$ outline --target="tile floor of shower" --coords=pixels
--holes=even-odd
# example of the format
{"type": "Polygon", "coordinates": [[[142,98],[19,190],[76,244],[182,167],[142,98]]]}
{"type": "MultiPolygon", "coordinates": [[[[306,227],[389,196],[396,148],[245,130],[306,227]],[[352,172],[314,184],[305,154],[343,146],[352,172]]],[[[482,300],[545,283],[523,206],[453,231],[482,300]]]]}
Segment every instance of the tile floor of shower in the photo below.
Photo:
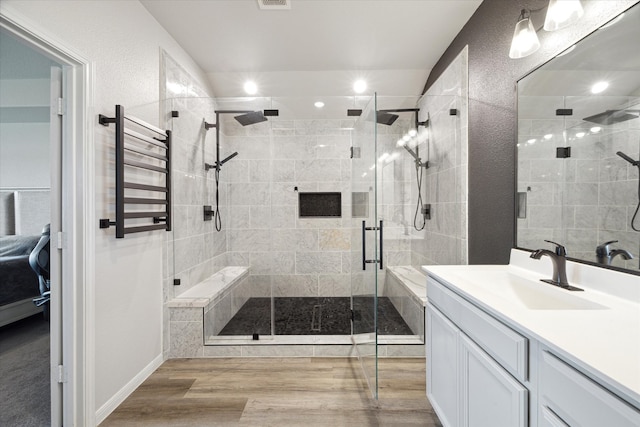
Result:
{"type": "MultiPolygon", "coordinates": [[[[275,335],[348,335],[352,334],[351,309],[351,297],[276,297],[273,302],[273,323],[275,335]]],[[[259,298],[253,297],[246,302],[220,332],[218,336],[236,336],[251,335],[257,338],[261,335],[272,335],[272,309],[271,298],[259,298]]],[[[382,335],[413,335],[412,331],[391,302],[388,297],[379,297],[377,301],[377,311],[378,333],[382,335]]],[[[372,332],[374,328],[374,300],[370,297],[355,297],[354,302],[354,333],[363,332],[372,332]]]]}

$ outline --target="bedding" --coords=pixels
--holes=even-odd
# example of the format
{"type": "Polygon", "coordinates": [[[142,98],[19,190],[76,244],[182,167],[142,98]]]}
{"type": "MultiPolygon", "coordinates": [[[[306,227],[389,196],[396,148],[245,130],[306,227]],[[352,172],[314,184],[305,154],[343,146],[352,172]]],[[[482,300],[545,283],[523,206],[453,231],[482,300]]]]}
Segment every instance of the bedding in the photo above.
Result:
{"type": "Polygon", "coordinates": [[[29,255],[40,239],[40,236],[17,236],[13,235],[0,237],[0,306],[30,298],[36,297],[40,295],[38,278],[35,272],[31,268],[29,264],[29,255]]]}

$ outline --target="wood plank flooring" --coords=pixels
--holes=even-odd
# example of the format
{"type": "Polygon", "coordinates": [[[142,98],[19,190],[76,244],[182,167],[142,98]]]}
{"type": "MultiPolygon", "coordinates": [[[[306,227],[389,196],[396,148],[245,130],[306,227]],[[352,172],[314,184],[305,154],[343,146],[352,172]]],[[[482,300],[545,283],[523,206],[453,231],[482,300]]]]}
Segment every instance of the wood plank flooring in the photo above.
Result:
{"type": "Polygon", "coordinates": [[[390,358],[379,360],[379,401],[372,400],[361,371],[360,362],[354,358],[238,358],[216,359],[173,359],[166,362],[155,372],[100,425],[104,427],[121,426],[441,426],[425,395],[425,358],[402,359],[390,358]]]}

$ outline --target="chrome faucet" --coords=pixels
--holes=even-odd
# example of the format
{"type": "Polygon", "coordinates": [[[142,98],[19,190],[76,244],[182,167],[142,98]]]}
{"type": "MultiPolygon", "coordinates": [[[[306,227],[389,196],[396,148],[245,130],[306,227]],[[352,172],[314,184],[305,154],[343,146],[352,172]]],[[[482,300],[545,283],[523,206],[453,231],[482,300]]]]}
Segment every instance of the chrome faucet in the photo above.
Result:
{"type": "Polygon", "coordinates": [[[615,257],[619,255],[624,259],[627,260],[633,259],[633,255],[626,250],[620,249],[611,250],[608,246],[619,241],[617,240],[606,242],[600,245],[596,249],[596,254],[598,262],[605,265],[610,265],[615,257]]]}
{"type": "Polygon", "coordinates": [[[530,257],[531,258],[540,260],[542,256],[549,256],[553,265],[553,269],[552,280],[541,279],[541,281],[569,290],[583,290],[569,285],[566,274],[566,248],[560,244],[547,240],[544,241],[556,245],[555,252],[545,249],[534,250],[530,257]]]}

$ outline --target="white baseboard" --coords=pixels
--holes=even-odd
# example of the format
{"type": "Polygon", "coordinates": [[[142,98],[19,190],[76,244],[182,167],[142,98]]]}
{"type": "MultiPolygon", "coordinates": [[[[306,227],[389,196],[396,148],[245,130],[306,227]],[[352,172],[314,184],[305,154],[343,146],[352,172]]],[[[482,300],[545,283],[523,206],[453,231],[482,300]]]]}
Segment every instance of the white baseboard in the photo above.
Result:
{"type": "Polygon", "coordinates": [[[130,381],[103,405],[97,410],[95,417],[96,421],[96,425],[98,425],[103,421],[138,387],[164,362],[164,359],[162,353],[154,359],[140,372],[130,381]]]}

